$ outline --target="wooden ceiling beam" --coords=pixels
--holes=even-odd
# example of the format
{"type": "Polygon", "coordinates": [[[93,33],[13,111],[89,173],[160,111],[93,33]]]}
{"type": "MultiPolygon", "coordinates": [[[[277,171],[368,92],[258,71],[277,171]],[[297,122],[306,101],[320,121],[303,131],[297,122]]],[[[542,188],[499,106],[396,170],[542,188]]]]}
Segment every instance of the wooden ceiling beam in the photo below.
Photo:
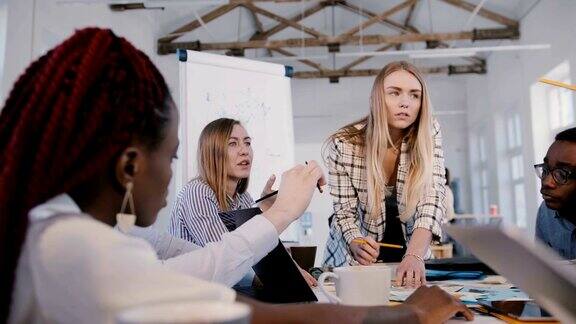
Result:
{"type": "MultiPolygon", "coordinates": [[[[414,9],[418,2],[417,0],[410,6],[404,25],[399,24],[395,22],[384,17],[381,17],[376,21],[380,23],[396,29],[402,32],[413,33],[418,33],[418,30],[412,27],[410,27],[408,23],[414,9]]],[[[370,11],[363,8],[358,7],[345,1],[337,3],[341,7],[359,15],[367,17],[371,19],[379,16],[375,13],[370,11]]],[[[340,68],[340,71],[349,71],[354,67],[374,57],[372,56],[364,56],[340,68]]],[[[394,47],[397,49],[401,48],[402,43],[395,44],[389,44],[379,48],[375,51],[385,51],[390,49],[394,47]]]]}
{"type": "MultiPolygon", "coordinates": [[[[363,56],[348,64],[339,69],[344,72],[350,70],[354,67],[374,57],[375,56],[363,56]]],[[[377,49],[376,51],[385,51],[395,47],[397,45],[395,44],[389,44],[384,46],[377,49]]],[[[401,43],[398,44],[401,45],[401,43]]]]}
{"type": "MultiPolygon", "coordinates": [[[[518,21],[509,18],[497,13],[484,8],[482,8],[478,11],[478,15],[490,20],[501,24],[506,26],[513,27],[518,27],[519,25],[518,21]]],[[[474,12],[476,5],[470,3],[463,0],[440,0],[453,6],[463,9],[470,12],[474,12]]]]}
{"type": "MultiPolygon", "coordinates": [[[[350,70],[346,71],[336,70],[331,70],[322,72],[320,71],[301,71],[293,73],[293,78],[300,79],[328,78],[353,77],[365,77],[374,76],[378,74],[382,69],[364,69],[362,70],[350,70]]],[[[448,73],[448,67],[442,67],[440,68],[434,68],[436,69],[427,68],[423,70],[419,70],[423,73],[448,73]]]]}
{"type": "MultiPolygon", "coordinates": [[[[377,75],[382,69],[364,69],[362,70],[350,70],[346,71],[340,70],[314,71],[307,71],[295,72],[293,76],[295,78],[301,79],[324,78],[356,77],[365,77],[377,75]]],[[[485,66],[473,64],[474,65],[453,65],[438,67],[419,67],[419,69],[422,73],[429,74],[433,74],[444,73],[449,75],[464,74],[485,74],[486,70],[485,66]]]]}
{"type": "MultiPolygon", "coordinates": [[[[361,15],[370,19],[371,18],[378,16],[378,14],[368,10],[364,8],[361,8],[345,1],[342,1],[337,3],[338,6],[356,14],[361,15]]],[[[415,31],[413,28],[407,28],[401,24],[387,18],[383,18],[376,21],[387,26],[395,29],[399,31],[410,31],[408,30],[415,31]]]]}
{"type": "MultiPolygon", "coordinates": [[[[250,13],[253,19],[256,31],[253,35],[252,37],[253,37],[260,34],[264,32],[264,28],[262,23],[258,17],[256,13],[249,8],[246,9],[250,12],[250,13]]],[[[269,49],[266,49],[268,56],[273,56],[272,53],[273,52],[269,49]]]]}
{"type": "MultiPolygon", "coordinates": [[[[250,6],[247,6],[248,11],[252,14],[255,23],[256,33],[253,35],[258,35],[263,33],[264,31],[263,25],[259,19],[256,13],[252,10],[250,6]]],[[[310,60],[303,59],[298,61],[304,64],[314,68],[317,70],[322,71],[327,70],[323,66],[318,63],[314,62],[310,60]]],[[[272,51],[277,52],[285,56],[296,56],[296,54],[283,49],[277,48],[279,49],[267,49],[269,56],[273,56],[272,51]]]]}
{"type": "MultiPolygon", "coordinates": [[[[417,5],[420,0],[416,0],[410,7],[407,15],[404,21],[404,25],[397,24],[396,22],[385,19],[379,19],[379,22],[399,30],[406,33],[420,33],[418,30],[410,25],[410,21],[417,5]]],[[[355,6],[344,1],[339,3],[340,6],[359,15],[362,15],[366,17],[373,18],[377,16],[375,13],[355,6]]],[[[373,57],[374,56],[366,56],[360,58],[341,68],[341,70],[346,71],[364,62],[373,57]]],[[[481,58],[476,56],[463,59],[475,64],[483,64],[484,60],[481,58]]],[[[387,45],[375,50],[378,51],[385,51],[391,49],[392,45],[387,45]]],[[[395,45],[396,50],[401,50],[403,42],[395,45]]],[[[438,43],[447,48],[451,46],[443,42],[438,43]]]]}
{"type": "Polygon", "coordinates": [[[407,16],[405,18],[404,23],[404,27],[408,28],[409,25],[410,27],[411,20],[416,7],[418,5],[419,1],[420,0],[416,0],[409,9],[408,12],[407,16]]]}
{"type": "MultiPolygon", "coordinates": [[[[326,7],[326,4],[323,2],[321,2],[313,6],[312,6],[299,14],[293,17],[287,19],[296,23],[312,15],[326,7]]],[[[251,40],[261,40],[266,39],[271,36],[283,30],[289,26],[289,24],[281,23],[273,27],[268,30],[261,33],[256,37],[252,37],[251,40]]]]}
{"type": "Polygon", "coordinates": [[[302,31],[317,38],[328,36],[315,30],[315,29],[304,26],[290,19],[287,19],[262,8],[258,7],[250,3],[241,5],[244,7],[254,12],[265,16],[276,21],[302,31]]]}
{"type": "Polygon", "coordinates": [[[424,34],[410,33],[399,35],[365,35],[361,37],[356,35],[343,37],[344,36],[312,38],[298,38],[278,40],[257,40],[238,42],[226,42],[204,43],[199,41],[189,42],[158,43],[158,54],[164,54],[173,53],[179,48],[204,51],[209,50],[243,49],[252,48],[269,48],[271,49],[285,47],[321,47],[334,44],[347,45],[357,45],[361,42],[365,45],[373,45],[395,43],[403,43],[433,41],[468,40],[513,39],[518,39],[519,33],[518,29],[504,28],[499,28],[495,29],[476,29],[473,31],[466,31],[451,33],[428,33],[424,34]]]}
{"type": "Polygon", "coordinates": [[[339,36],[351,36],[357,34],[361,30],[366,28],[373,24],[382,20],[398,12],[410,7],[417,0],[407,0],[400,4],[395,6],[394,7],[368,19],[368,20],[355,27],[348,30],[339,36]]]}
{"type": "MultiPolygon", "coordinates": [[[[328,70],[321,65],[321,64],[305,59],[301,59],[297,61],[314,68],[319,71],[326,71],[328,70]]],[[[295,56],[297,55],[284,49],[279,48],[276,48],[271,50],[290,57],[295,56]]]]}
{"type": "MultiPolygon", "coordinates": [[[[410,25],[413,14],[418,3],[416,0],[408,10],[408,12],[404,20],[404,27],[408,29],[410,25]]],[[[396,46],[396,50],[402,50],[402,45],[404,44],[397,44],[396,46]]]]}
{"type": "Polygon", "coordinates": [[[330,44],[351,45],[357,45],[361,42],[365,45],[372,45],[386,43],[421,42],[429,40],[448,40],[473,39],[473,32],[460,32],[456,33],[416,34],[394,35],[372,35],[340,37],[302,38],[297,38],[277,40],[257,40],[237,42],[223,42],[203,43],[199,41],[183,42],[159,43],[159,48],[160,54],[169,50],[172,54],[176,49],[181,48],[203,51],[210,50],[224,50],[234,48],[268,48],[293,47],[324,47],[330,44]]]}
{"type": "Polygon", "coordinates": [[[276,3],[286,3],[303,2],[301,1],[308,2],[314,2],[319,0],[229,0],[229,4],[246,4],[259,2],[276,3]]]}
{"type": "MultiPolygon", "coordinates": [[[[161,43],[168,43],[173,41],[183,35],[187,33],[192,31],[201,26],[201,22],[197,19],[175,30],[166,36],[159,39],[158,42],[161,43]]],[[[228,4],[219,7],[209,12],[201,17],[201,19],[205,24],[225,14],[238,7],[238,4],[228,4]]]]}
{"type": "MultiPolygon", "coordinates": [[[[387,19],[383,19],[379,20],[380,23],[396,29],[402,32],[411,33],[420,33],[417,29],[410,25],[410,21],[414,11],[416,7],[420,0],[418,0],[411,6],[407,15],[404,21],[404,25],[395,22],[387,19]]],[[[357,7],[344,1],[338,3],[339,6],[357,14],[370,18],[375,17],[377,14],[366,9],[357,7]]],[[[483,60],[478,57],[471,57],[469,58],[464,58],[464,59],[473,63],[480,64],[483,60]]],[[[377,51],[381,51],[389,49],[388,46],[383,46],[385,47],[375,50],[377,51]]],[[[359,64],[367,60],[361,58],[357,60],[358,64],[359,64]]],[[[401,49],[402,42],[396,45],[397,50],[401,49]]],[[[446,43],[440,42],[440,45],[445,45],[446,47],[450,47],[446,43]]]]}

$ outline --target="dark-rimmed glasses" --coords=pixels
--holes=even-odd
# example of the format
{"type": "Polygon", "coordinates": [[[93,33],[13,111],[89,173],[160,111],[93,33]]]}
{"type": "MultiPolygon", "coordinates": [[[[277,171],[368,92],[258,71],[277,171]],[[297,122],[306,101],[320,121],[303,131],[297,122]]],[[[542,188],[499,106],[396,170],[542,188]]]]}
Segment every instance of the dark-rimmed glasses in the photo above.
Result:
{"type": "Polygon", "coordinates": [[[543,179],[551,174],[556,184],[561,185],[565,185],[570,180],[576,178],[576,170],[566,167],[551,168],[545,163],[543,163],[534,165],[534,168],[539,179],[543,179]]]}

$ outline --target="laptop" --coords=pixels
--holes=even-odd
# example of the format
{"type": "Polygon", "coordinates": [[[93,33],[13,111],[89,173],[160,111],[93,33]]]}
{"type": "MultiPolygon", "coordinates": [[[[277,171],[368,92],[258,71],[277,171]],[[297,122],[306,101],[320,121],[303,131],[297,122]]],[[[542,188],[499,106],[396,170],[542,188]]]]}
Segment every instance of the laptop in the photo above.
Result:
{"type": "Polygon", "coordinates": [[[505,277],[527,293],[559,320],[566,323],[576,323],[576,268],[571,269],[565,266],[566,261],[562,260],[558,255],[540,242],[535,242],[519,229],[508,225],[492,226],[478,226],[468,227],[447,225],[443,228],[449,235],[469,248],[475,256],[487,264],[497,272],[505,277]]]}
{"type": "MultiPolygon", "coordinates": [[[[234,287],[241,294],[247,295],[261,301],[273,303],[292,303],[317,302],[316,296],[303,277],[295,263],[280,240],[278,245],[266,256],[253,267],[255,273],[262,285],[259,287],[234,287]]],[[[221,219],[229,231],[232,231],[243,224],[254,216],[262,213],[259,208],[245,209],[219,213],[221,219]]]]}

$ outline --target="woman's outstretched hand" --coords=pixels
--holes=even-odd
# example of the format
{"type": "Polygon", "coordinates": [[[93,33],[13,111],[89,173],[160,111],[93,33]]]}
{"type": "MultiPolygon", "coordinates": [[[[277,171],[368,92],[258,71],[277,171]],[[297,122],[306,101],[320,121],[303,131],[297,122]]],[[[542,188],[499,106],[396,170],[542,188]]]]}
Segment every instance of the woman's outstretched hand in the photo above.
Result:
{"type": "Polygon", "coordinates": [[[426,280],[425,267],[423,260],[411,254],[406,254],[402,261],[398,266],[396,270],[396,286],[406,286],[410,288],[417,288],[426,284],[426,280]]]}
{"type": "MultiPolygon", "coordinates": [[[[276,178],[274,174],[269,177],[269,178],[261,194],[261,198],[273,192],[272,186],[274,185],[276,178]]],[[[265,199],[258,204],[259,208],[264,212],[270,208],[274,203],[276,200],[276,196],[272,196],[265,199]]]]}
{"type": "Polygon", "coordinates": [[[310,203],[313,193],[316,188],[317,184],[321,186],[326,184],[322,170],[316,161],[309,161],[307,165],[298,165],[283,173],[278,190],[278,194],[274,203],[263,215],[268,218],[280,233],[291,223],[302,215],[310,203]]]}

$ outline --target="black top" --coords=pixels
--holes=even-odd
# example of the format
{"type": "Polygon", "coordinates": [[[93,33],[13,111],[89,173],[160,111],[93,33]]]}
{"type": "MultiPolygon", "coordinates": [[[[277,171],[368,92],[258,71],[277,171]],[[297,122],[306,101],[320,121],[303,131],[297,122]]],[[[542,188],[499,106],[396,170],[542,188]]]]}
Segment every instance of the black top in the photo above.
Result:
{"type": "Polygon", "coordinates": [[[386,216],[384,234],[381,243],[396,244],[404,247],[401,249],[385,247],[380,247],[380,253],[377,259],[384,262],[401,262],[402,258],[406,251],[406,241],[403,233],[402,224],[399,218],[398,204],[397,201],[396,187],[394,187],[391,194],[386,196],[385,201],[385,218],[386,216]]]}

